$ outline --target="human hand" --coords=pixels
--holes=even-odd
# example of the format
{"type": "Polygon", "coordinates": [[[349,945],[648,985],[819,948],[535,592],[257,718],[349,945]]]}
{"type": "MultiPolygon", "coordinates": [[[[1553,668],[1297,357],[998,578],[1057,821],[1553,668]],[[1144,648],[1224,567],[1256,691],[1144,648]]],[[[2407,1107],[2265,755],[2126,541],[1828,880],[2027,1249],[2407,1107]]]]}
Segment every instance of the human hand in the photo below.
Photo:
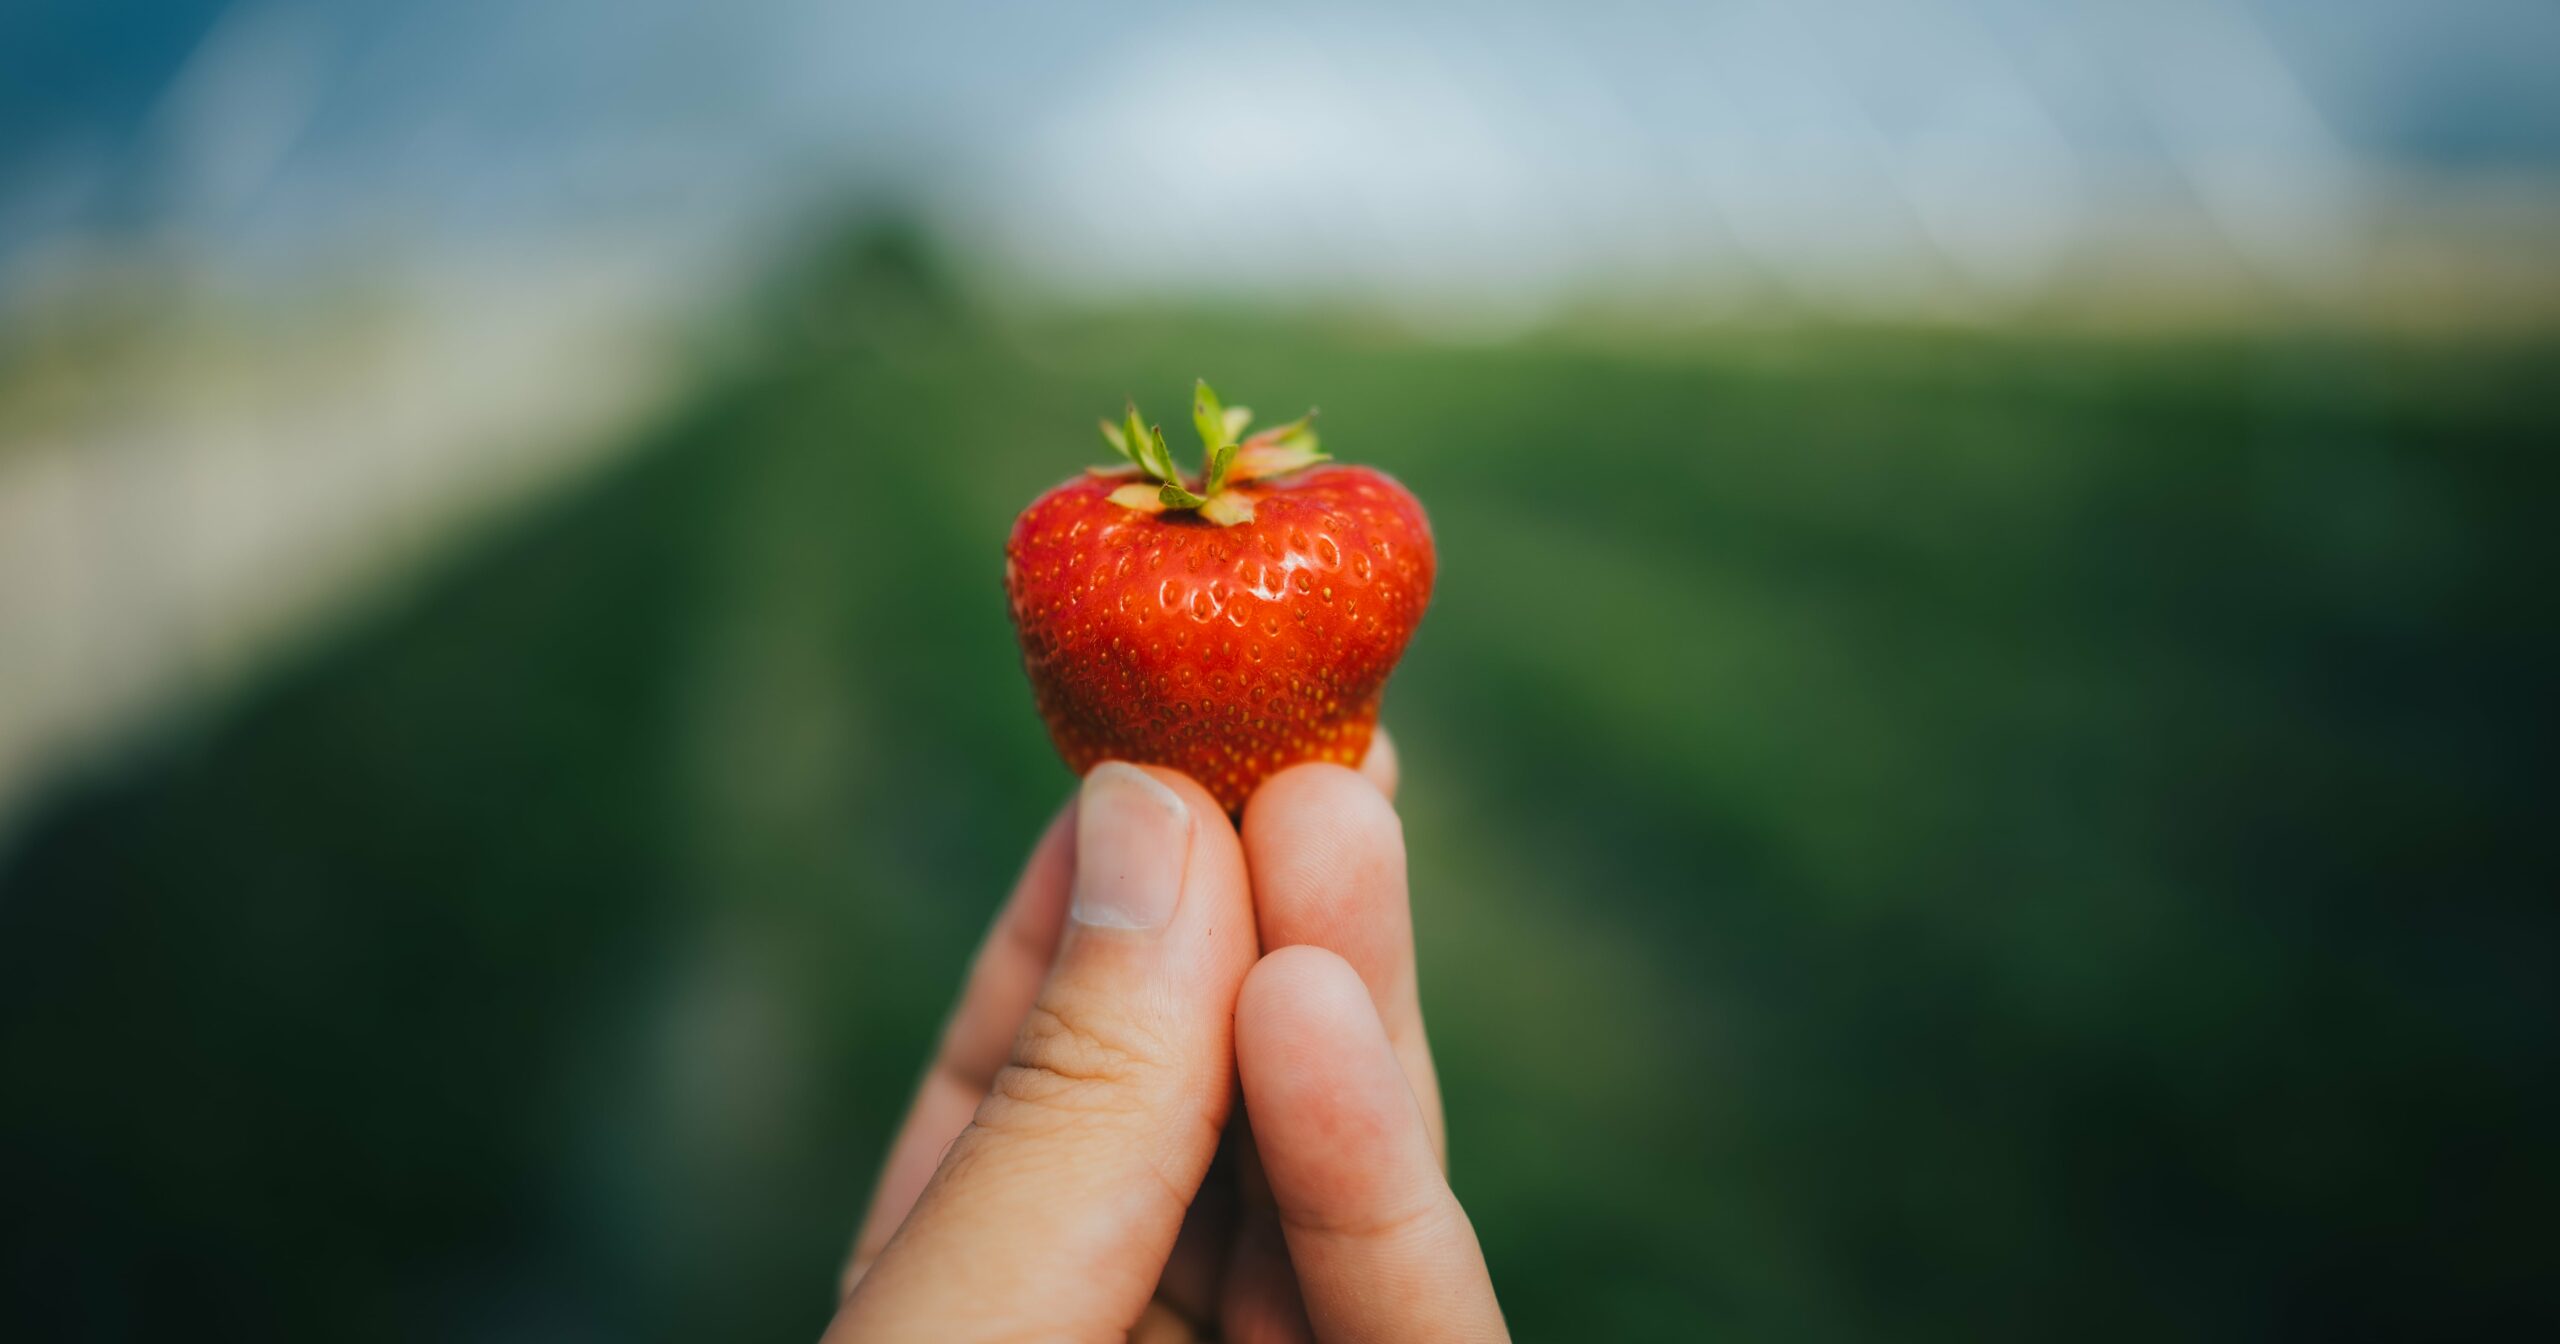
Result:
{"type": "Polygon", "coordinates": [[[896,1141],[858,1242],[830,1339],[1503,1339],[1503,1325],[1472,1229],[1442,1176],[1438,1093],[1416,999],[1401,831],[1390,803],[1395,764],[1383,738],[1360,774],[1310,765],[1276,775],[1249,803],[1240,835],[1200,787],[1173,771],[1101,765],[1044,835],[978,954],[940,1048],[896,1141]],[[1253,1136],[1228,1123],[1240,1087],[1253,1136]]]}

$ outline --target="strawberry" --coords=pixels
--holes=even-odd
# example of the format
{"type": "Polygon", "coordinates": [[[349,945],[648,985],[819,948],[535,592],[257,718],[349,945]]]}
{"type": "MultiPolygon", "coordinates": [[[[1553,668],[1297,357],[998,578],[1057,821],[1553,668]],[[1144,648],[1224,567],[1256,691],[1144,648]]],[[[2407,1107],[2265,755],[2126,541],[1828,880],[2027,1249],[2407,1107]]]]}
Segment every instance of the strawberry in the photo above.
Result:
{"type": "Polygon", "coordinates": [[[1250,412],[1224,407],[1204,381],[1195,390],[1194,419],[1207,456],[1203,473],[1188,479],[1174,465],[1160,428],[1145,425],[1132,403],[1120,425],[1104,421],[1103,434],[1127,465],[1070,478],[1034,501],[1017,519],[1007,546],[1006,589],[1037,705],[1063,758],[1079,774],[1104,758],[1165,765],[1190,774],[1234,813],[1266,776],[1295,763],[1321,759],[1355,766],[1368,751],[1385,682],[1424,613],[1436,571],[1432,537],[1420,503],[1390,476],[1364,467],[1329,465],[1306,418],[1239,439],[1250,412]]]}

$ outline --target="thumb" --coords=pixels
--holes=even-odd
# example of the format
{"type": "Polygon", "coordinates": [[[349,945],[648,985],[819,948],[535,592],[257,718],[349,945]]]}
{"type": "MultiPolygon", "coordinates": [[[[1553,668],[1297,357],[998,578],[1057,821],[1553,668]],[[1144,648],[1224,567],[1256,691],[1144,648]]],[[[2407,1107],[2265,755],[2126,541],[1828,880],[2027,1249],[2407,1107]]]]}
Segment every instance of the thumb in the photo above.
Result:
{"type": "Polygon", "coordinates": [[[1053,965],[990,1092],[838,1316],[829,1339],[1122,1338],[1145,1309],[1226,1122],[1234,1083],[1231,1010],[1256,951],[1241,848],[1223,810],[1195,783],[1176,773],[1107,761],[1087,775],[1079,797],[1071,913],[1053,965]]]}

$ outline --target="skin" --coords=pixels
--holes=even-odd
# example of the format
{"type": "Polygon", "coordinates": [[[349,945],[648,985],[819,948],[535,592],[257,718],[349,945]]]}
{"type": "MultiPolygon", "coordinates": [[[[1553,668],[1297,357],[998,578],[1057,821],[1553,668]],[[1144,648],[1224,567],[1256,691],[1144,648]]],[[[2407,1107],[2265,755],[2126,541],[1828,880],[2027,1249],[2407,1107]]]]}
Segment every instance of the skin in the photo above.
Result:
{"type": "Polygon", "coordinates": [[[939,1048],[892,1149],[844,1279],[842,1304],[826,1340],[1358,1341],[1507,1339],[1474,1231],[1446,1183],[1440,1099],[1417,999],[1393,745],[1381,734],[1359,771],[1318,763],[1275,774],[1253,795],[1237,828],[1201,786],[1171,770],[1101,764],[1045,832],[977,955],[939,1048]]]}

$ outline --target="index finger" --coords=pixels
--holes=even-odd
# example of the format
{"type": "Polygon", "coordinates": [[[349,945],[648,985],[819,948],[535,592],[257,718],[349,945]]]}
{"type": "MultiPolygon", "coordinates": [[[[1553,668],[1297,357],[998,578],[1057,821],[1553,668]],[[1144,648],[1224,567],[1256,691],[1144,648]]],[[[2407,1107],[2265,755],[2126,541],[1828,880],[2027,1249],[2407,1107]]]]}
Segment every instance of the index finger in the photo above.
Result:
{"type": "Polygon", "coordinates": [[[1301,944],[1327,948],[1349,963],[1366,984],[1423,1112],[1435,1153],[1446,1153],[1437,1078],[1421,1014],[1402,825],[1391,803],[1369,779],[1336,765],[1308,763],[1276,774],[1248,801],[1242,831],[1261,945],[1266,952],[1301,944]]]}
{"type": "Polygon", "coordinates": [[[1239,997],[1234,1030],[1242,1087],[1308,1321],[1327,1341],[1498,1340],[1508,1337],[1478,1241],[1440,1170],[1418,1104],[1362,981],[1344,960],[1320,948],[1300,947],[1273,951],[1253,969],[1239,997]]]}

